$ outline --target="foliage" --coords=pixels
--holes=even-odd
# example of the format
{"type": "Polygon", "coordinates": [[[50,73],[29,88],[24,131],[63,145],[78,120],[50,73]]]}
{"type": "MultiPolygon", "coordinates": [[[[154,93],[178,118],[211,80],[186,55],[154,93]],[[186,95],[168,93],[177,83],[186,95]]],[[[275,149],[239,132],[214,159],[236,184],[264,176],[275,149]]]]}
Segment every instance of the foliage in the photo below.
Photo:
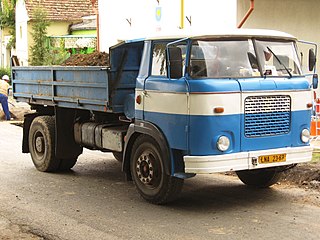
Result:
{"type": "Polygon", "coordinates": [[[65,44],[64,38],[60,40],[59,48],[54,48],[49,50],[49,55],[46,62],[44,63],[47,65],[61,65],[66,59],[70,57],[70,53],[64,48],[65,44]]]}
{"type": "Polygon", "coordinates": [[[312,163],[315,163],[320,162],[320,153],[318,152],[314,152],[312,158],[312,163]]]}
{"type": "Polygon", "coordinates": [[[39,7],[34,10],[34,22],[32,26],[32,33],[31,33],[33,40],[33,44],[30,48],[31,54],[31,60],[30,65],[38,66],[43,65],[45,65],[49,56],[49,51],[47,41],[48,41],[47,32],[47,27],[50,25],[47,19],[47,13],[41,8],[39,7]]]}
{"type": "Polygon", "coordinates": [[[11,37],[9,44],[6,46],[9,48],[15,48],[16,37],[15,36],[15,10],[16,0],[2,0],[2,4],[0,14],[0,27],[3,28],[9,28],[9,34],[12,35],[12,39],[11,37]]]}
{"type": "Polygon", "coordinates": [[[17,1],[6,0],[2,0],[2,5],[0,15],[0,26],[3,27],[14,27],[15,25],[15,2],[17,1]]]}
{"type": "Polygon", "coordinates": [[[3,75],[8,75],[10,78],[11,72],[10,68],[2,68],[1,66],[0,71],[0,77],[1,79],[3,75]]]}

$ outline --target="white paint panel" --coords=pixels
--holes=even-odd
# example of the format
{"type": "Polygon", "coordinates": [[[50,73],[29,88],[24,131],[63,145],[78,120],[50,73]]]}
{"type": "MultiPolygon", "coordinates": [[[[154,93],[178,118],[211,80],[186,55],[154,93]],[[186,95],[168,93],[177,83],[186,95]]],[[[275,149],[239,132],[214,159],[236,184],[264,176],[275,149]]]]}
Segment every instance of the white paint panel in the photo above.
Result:
{"type": "Polygon", "coordinates": [[[193,115],[223,115],[236,114],[240,114],[241,108],[241,97],[240,93],[224,93],[220,94],[190,94],[190,114],[193,115]],[[224,109],[224,113],[220,114],[215,114],[213,109],[217,107],[223,107],[224,109]]]}
{"type": "Polygon", "coordinates": [[[185,93],[168,93],[156,92],[148,91],[144,96],[144,105],[145,109],[143,110],[150,112],[155,112],[173,114],[187,114],[187,94],[185,93]]]}
{"type": "Polygon", "coordinates": [[[310,91],[298,92],[293,92],[289,95],[291,95],[292,107],[295,111],[300,110],[306,110],[307,108],[307,104],[313,102],[313,94],[311,90],[310,91]]]}
{"type": "Polygon", "coordinates": [[[231,154],[218,155],[210,156],[184,156],[185,168],[185,173],[191,173],[204,174],[229,171],[233,171],[254,169],[258,169],[270,167],[283,166],[298,163],[306,162],[311,161],[313,148],[310,146],[303,146],[305,147],[286,148],[276,149],[272,149],[260,151],[242,152],[231,154]],[[271,155],[281,153],[287,153],[286,162],[282,162],[269,164],[264,164],[252,165],[252,157],[258,158],[258,156],[271,155]]]}
{"type": "MultiPolygon", "coordinates": [[[[136,109],[143,110],[143,104],[145,104],[145,111],[154,112],[174,114],[180,114],[201,115],[206,116],[240,114],[244,113],[244,107],[242,102],[240,93],[202,93],[190,94],[189,97],[190,102],[188,111],[187,100],[189,96],[185,93],[172,93],[164,92],[148,91],[146,95],[144,95],[143,91],[137,91],[136,96],[141,94],[143,102],[140,105],[136,104],[136,109]],[[214,113],[214,108],[223,106],[224,112],[220,114],[214,113]]],[[[243,93],[243,100],[247,97],[258,96],[287,95],[291,96],[291,111],[308,110],[307,103],[312,103],[312,92],[308,90],[309,91],[303,91],[285,92],[287,91],[275,92],[243,93]]]]}

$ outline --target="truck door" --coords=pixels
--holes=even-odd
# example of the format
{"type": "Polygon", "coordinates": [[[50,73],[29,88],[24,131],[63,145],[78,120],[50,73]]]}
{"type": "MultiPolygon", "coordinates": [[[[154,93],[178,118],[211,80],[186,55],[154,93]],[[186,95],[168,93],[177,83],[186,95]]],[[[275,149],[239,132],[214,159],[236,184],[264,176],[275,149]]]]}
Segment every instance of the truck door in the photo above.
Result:
{"type": "MultiPolygon", "coordinates": [[[[144,92],[143,119],[156,125],[164,134],[171,148],[183,150],[187,150],[188,113],[188,90],[185,78],[184,77],[174,78],[169,78],[167,74],[166,51],[167,42],[153,42],[151,45],[151,55],[149,75],[144,82],[144,92]]],[[[179,43],[176,47],[181,48],[182,57],[185,58],[186,43],[179,43]]],[[[182,70],[184,74],[184,66],[181,64],[182,70]]]]}

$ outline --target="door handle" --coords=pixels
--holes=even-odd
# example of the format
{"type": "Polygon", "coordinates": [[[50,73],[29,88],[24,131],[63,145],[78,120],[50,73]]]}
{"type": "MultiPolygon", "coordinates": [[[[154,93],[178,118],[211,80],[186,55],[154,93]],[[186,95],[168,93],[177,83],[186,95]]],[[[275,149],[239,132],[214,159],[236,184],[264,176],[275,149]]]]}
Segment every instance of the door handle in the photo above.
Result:
{"type": "Polygon", "coordinates": [[[147,91],[144,90],[142,93],[143,96],[148,97],[149,97],[149,93],[148,95],[147,91]]]}

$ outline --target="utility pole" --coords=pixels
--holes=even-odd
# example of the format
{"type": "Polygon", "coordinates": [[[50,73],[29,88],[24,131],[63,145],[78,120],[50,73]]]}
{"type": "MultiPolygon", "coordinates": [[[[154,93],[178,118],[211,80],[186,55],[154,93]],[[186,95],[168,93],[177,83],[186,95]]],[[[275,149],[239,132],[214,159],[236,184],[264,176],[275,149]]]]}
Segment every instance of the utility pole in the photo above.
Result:
{"type": "Polygon", "coordinates": [[[180,29],[183,29],[184,27],[184,17],[185,19],[184,14],[185,16],[184,11],[184,0],[181,0],[180,9],[181,9],[180,12],[180,29]]]}

